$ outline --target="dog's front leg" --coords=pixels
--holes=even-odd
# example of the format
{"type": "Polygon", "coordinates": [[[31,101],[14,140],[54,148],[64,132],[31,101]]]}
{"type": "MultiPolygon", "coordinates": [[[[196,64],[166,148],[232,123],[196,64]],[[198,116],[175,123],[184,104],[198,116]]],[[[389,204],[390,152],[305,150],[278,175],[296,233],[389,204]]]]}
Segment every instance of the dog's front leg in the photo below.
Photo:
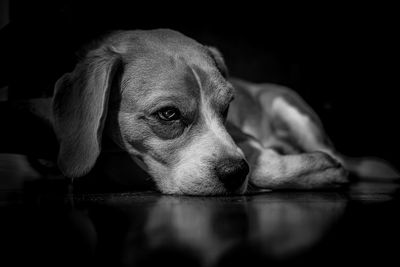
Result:
{"type": "Polygon", "coordinates": [[[322,152],[314,152],[286,155],[282,155],[272,148],[266,148],[254,138],[244,133],[239,129],[231,125],[229,131],[239,147],[242,149],[250,166],[250,184],[259,188],[284,189],[310,189],[336,187],[347,182],[347,172],[338,161],[326,153],[322,152]]]}

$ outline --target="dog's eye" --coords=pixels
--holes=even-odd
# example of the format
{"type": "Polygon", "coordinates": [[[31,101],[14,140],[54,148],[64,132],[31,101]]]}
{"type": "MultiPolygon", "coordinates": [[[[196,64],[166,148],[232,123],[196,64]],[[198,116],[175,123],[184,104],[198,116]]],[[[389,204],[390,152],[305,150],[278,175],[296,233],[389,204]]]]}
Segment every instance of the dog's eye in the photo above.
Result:
{"type": "Polygon", "coordinates": [[[167,121],[179,120],[181,116],[180,111],[177,109],[172,107],[168,107],[162,109],[157,112],[157,116],[162,120],[167,121]]]}

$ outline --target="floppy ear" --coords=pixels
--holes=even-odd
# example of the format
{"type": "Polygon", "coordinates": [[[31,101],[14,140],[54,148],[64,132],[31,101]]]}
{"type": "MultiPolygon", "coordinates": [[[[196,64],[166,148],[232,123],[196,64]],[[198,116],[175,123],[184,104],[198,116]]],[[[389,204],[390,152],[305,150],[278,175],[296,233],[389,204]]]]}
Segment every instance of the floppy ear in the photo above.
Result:
{"type": "Polygon", "coordinates": [[[227,78],[228,76],[228,70],[225,63],[222,55],[220,51],[216,48],[211,46],[207,46],[210,56],[211,56],[216,64],[217,67],[220,71],[223,76],[223,77],[227,78]]]}
{"type": "Polygon", "coordinates": [[[58,165],[63,174],[69,177],[78,177],[88,173],[95,163],[101,150],[101,145],[102,133],[107,112],[109,94],[116,71],[121,65],[121,60],[119,55],[107,47],[101,47],[97,49],[90,51],[87,55],[81,62],[77,64],[73,72],[65,74],[56,82],[53,103],[53,109],[54,129],[59,141],[60,146],[58,157],[58,165]]]}

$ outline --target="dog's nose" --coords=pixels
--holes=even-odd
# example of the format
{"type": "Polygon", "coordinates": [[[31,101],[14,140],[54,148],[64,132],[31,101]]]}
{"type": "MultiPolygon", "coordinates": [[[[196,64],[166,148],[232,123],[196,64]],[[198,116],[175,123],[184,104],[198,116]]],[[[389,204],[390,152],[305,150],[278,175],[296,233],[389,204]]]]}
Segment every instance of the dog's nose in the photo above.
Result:
{"type": "Polygon", "coordinates": [[[239,188],[244,182],[249,171],[249,166],[244,159],[225,159],[218,162],[216,168],[216,172],[219,179],[229,191],[233,191],[239,188]]]}

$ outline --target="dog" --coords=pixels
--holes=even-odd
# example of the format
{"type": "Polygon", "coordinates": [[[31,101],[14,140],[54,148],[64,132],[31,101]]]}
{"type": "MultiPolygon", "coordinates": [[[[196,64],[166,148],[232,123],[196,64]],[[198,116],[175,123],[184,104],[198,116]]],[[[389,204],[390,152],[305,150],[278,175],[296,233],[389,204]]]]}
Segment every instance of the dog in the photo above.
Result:
{"type": "Polygon", "coordinates": [[[400,174],[384,161],[375,159],[351,159],[342,155],[335,150],[315,112],[292,89],[272,84],[255,84],[230,77],[222,55],[217,48],[205,46],[178,32],[168,29],[140,30],[115,32],[105,37],[80,60],[73,71],[65,74],[56,82],[53,98],[47,102],[47,108],[40,108],[40,116],[45,117],[52,126],[59,142],[58,167],[66,177],[75,178],[82,177],[90,172],[101,154],[110,151],[123,151],[130,156],[130,164],[138,166],[148,174],[162,193],[198,195],[239,194],[264,189],[316,189],[340,186],[348,182],[348,173],[353,172],[361,176],[397,178],[400,174]]]}

